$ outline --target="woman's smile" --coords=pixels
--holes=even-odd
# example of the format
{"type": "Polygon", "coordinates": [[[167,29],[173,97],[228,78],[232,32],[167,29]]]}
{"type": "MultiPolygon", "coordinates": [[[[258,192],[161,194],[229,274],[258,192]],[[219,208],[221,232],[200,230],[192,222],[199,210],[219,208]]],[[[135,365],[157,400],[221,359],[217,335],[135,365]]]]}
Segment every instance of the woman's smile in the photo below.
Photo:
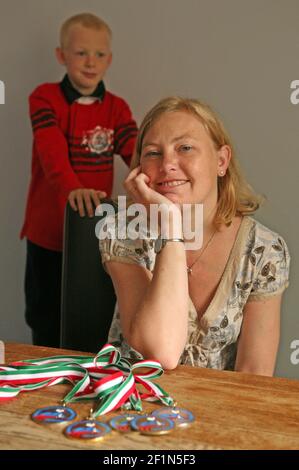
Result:
{"type": "Polygon", "coordinates": [[[189,180],[177,179],[173,179],[171,180],[167,180],[160,182],[157,183],[157,188],[158,192],[162,193],[166,193],[169,192],[170,188],[172,190],[181,186],[185,185],[190,182],[189,180]]]}

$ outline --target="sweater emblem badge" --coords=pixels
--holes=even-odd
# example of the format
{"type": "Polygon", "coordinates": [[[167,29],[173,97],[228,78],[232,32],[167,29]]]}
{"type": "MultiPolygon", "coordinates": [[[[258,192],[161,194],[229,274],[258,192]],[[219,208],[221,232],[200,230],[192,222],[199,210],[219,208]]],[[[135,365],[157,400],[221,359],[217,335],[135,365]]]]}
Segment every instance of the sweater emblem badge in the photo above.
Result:
{"type": "Polygon", "coordinates": [[[113,135],[114,131],[112,129],[108,129],[100,126],[96,126],[93,130],[86,131],[83,137],[82,144],[83,146],[88,147],[89,151],[93,153],[100,154],[107,151],[111,150],[112,145],[113,141],[113,135]]]}

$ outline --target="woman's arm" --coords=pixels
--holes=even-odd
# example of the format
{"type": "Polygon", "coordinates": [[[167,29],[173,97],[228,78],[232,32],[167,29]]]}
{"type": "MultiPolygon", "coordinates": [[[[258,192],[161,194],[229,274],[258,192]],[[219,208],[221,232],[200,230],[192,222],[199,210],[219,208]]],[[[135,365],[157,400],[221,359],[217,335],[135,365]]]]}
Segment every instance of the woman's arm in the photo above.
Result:
{"type": "Polygon", "coordinates": [[[277,352],[279,343],[280,329],[280,314],[282,293],[264,300],[254,301],[248,302],[244,309],[243,315],[244,315],[240,337],[238,343],[238,348],[235,369],[237,371],[261,375],[272,376],[274,372],[277,352]]]}
{"type": "Polygon", "coordinates": [[[176,367],[186,342],[188,322],[188,285],[186,269],[186,262],[184,244],[179,242],[168,242],[157,257],[153,275],[144,268],[137,265],[122,263],[111,261],[106,262],[106,267],[112,279],[117,296],[121,322],[122,332],[128,344],[141,353],[144,357],[159,360],[164,368],[171,369],[176,367]]]}
{"type": "MultiPolygon", "coordinates": [[[[153,276],[140,266],[109,261],[105,264],[113,281],[118,300],[122,332],[129,345],[138,351],[145,357],[159,360],[165,369],[172,369],[176,367],[186,342],[188,325],[188,284],[184,243],[173,241],[168,241],[156,258],[153,276]]],[[[158,205],[161,211],[159,220],[161,237],[166,239],[177,238],[182,239],[182,226],[181,211],[169,199],[150,188],[150,181],[148,176],[141,172],[140,166],[130,172],[124,184],[127,191],[134,201],[142,204],[148,209],[154,204],[158,205]]]]}

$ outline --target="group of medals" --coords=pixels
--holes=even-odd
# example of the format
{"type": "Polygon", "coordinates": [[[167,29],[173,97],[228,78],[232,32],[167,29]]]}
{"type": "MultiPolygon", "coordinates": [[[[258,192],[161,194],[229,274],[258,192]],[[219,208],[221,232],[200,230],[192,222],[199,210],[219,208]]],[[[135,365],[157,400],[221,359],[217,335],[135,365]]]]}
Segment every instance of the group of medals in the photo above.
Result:
{"type": "Polygon", "coordinates": [[[186,426],[194,421],[194,416],[190,411],[177,407],[173,400],[163,388],[152,381],[163,374],[163,368],[158,361],[149,359],[141,360],[132,364],[127,359],[122,357],[120,351],[113,345],[107,342],[95,356],[74,356],[64,355],[19,361],[8,365],[0,366],[0,400],[13,398],[23,391],[32,391],[61,383],[70,383],[73,387],[62,400],[61,405],[51,406],[37,409],[31,416],[34,422],[47,425],[56,424],[61,424],[65,425],[64,433],[67,437],[81,439],[87,441],[100,439],[114,431],[125,433],[135,431],[148,435],[161,435],[170,432],[177,427],[186,426]],[[66,404],[90,400],[100,404],[95,411],[91,410],[88,418],[77,422],[77,413],[66,404]],[[142,400],[160,402],[163,406],[150,413],[142,413],[142,400]],[[120,408],[122,413],[105,422],[97,418],[120,408]]]}
{"type": "Polygon", "coordinates": [[[80,439],[87,441],[94,441],[102,439],[114,430],[124,434],[132,431],[136,431],[146,435],[162,435],[170,432],[177,427],[183,427],[187,426],[195,420],[194,415],[190,411],[175,406],[169,407],[163,407],[155,410],[149,414],[124,413],[116,416],[106,422],[100,421],[92,417],[92,411],[90,417],[86,419],[68,424],[76,418],[77,414],[73,409],[64,405],[62,406],[53,406],[37,409],[31,416],[32,420],[40,424],[50,425],[51,424],[67,424],[64,433],[66,437],[80,439]]]}

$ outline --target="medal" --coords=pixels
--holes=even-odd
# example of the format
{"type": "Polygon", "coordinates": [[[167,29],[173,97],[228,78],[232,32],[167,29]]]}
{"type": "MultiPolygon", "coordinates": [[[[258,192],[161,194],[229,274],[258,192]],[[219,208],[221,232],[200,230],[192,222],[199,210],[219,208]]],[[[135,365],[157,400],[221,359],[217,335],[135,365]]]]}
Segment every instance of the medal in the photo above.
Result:
{"type": "Polygon", "coordinates": [[[131,422],[136,418],[140,418],[140,415],[136,414],[122,414],[124,415],[120,415],[113,417],[109,422],[110,427],[115,430],[123,433],[129,432],[132,430],[131,426],[131,422]]]}
{"type": "Polygon", "coordinates": [[[135,419],[131,422],[131,426],[134,430],[138,431],[142,434],[153,435],[160,435],[165,434],[171,431],[175,426],[174,421],[166,418],[152,416],[141,416],[135,419]]]}
{"type": "Polygon", "coordinates": [[[80,421],[71,424],[65,429],[64,434],[69,438],[73,438],[85,440],[87,441],[92,440],[99,440],[111,432],[111,428],[106,424],[102,422],[92,419],[88,419],[80,421]]]}
{"type": "Polygon", "coordinates": [[[188,410],[180,408],[174,407],[171,408],[167,407],[163,407],[152,412],[151,415],[156,417],[159,418],[166,418],[174,421],[176,426],[186,426],[193,422],[195,419],[193,413],[188,410]]]}
{"type": "Polygon", "coordinates": [[[37,409],[31,416],[31,419],[37,423],[42,424],[52,424],[56,423],[56,424],[68,422],[73,420],[78,414],[72,409],[68,407],[60,405],[56,406],[51,406],[37,409]]]}

